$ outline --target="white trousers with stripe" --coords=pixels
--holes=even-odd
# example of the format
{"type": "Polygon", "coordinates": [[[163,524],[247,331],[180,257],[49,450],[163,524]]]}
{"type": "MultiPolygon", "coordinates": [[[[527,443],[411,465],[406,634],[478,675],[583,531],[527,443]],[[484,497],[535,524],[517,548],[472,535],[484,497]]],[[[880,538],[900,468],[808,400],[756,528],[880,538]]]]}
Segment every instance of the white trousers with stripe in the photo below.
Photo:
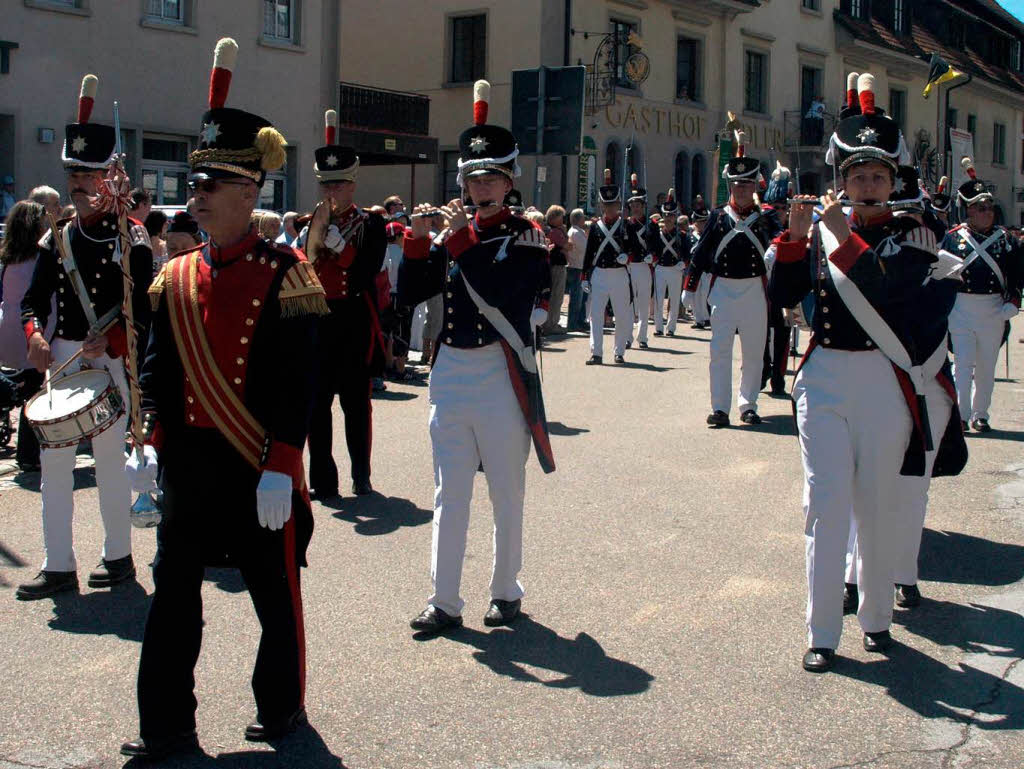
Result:
{"type": "Polygon", "coordinates": [[[669,305],[667,326],[670,333],[675,333],[678,318],[683,276],[682,266],[669,267],[658,265],[655,269],[655,330],[661,332],[665,323],[663,316],[665,294],[668,294],[669,305]]]}
{"type": "Polygon", "coordinates": [[[756,408],[758,395],[760,389],[764,350],[767,336],[767,303],[761,277],[737,279],[717,277],[710,292],[712,335],[710,350],[710,382],[712,410],[729,413],[731,405],[732,385],[733,342],[738,332],[741,351],[741,378],[738,403],[740,412],[756,408]]]}
{"type": "MultiPolygon", "coordinates": [[[[637,325],[636,336],[638,342],[648,343],[649,312],[652,283],[651,265],[641,262],[626,265],[629,271],[633,294],[634,306],[634,317],[637,325]]],[[[633,338],[633,329],[631,325],[630,332],[630,342],[633,338]]]]}
{"type": "Polygon", "coordinates": [[[591,280],[590,315],[590,350],[592,355],[603,357],[603,341],[604,315],[607,302],[611,301],[615,318],[615,334],[614,355],[624,355],[625,346],[631,335],[633,323],[633,311],[630,301],[629,282],[625,268],[598,268],[593,268],[591,280]]]}
{"type": "Polygon", "coordinates": [[[988,419],[994,387],[995,374],[1005,322],[1000,315],[1003,302],[999,294],[971,294],[959,293],[949,317],[949,328],[954,358],[954,377],[962,421],[969,421],[977,418],[988,419]]]}

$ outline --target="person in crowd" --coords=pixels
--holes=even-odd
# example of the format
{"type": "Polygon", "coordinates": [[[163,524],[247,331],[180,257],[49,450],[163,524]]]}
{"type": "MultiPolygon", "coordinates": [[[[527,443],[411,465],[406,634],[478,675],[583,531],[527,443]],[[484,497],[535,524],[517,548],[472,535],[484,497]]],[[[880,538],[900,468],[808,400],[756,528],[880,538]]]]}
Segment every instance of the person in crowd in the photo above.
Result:
{"type": "Polygon", "coordinates": [[[52,214],[56,220],[60,218],[61,210],[60,195],[58,191],[49,186],[42,185],[34,188],[29,195],[29,199],[43,206],[45,214],[52,214]]]}
{"type": "Polygon", "coordinates": [[[152,245],[154,267],[154,271],[159,271],[159,267],[167,261],[167,252],[164,236],[168,222],[167,215],[161,210],[151,210],[147,216],[144,223],[152,245]]]}
{"type": "Polygon", "coordinates": [[[568,262],[568,254],[572,246],[565,228],[566,211],[562,206],[551,205],[545,215],[551,272],[551,294],[548,319],[541,327],[542,334],[564,334],[567,329],[559,324],[566,283],[566,269],[568,262]]]}
{"type": "Polygon", "coordinates": [[[588,231],[584,210],[577,208],[570,213],[570,226],[568,237],[571,244],[567,254],[566,291],[569,295],[569,303],[567,319],[567,330],[573,332],[584,332],[588,330],[586,316],[586,296],[582,289],[582,271],[588,231]]]}
{"type": "Polygon", "coordinates": [[[169,258],[178,253],[192,249],[203,241],[200,235],[199,226],[195,219],[186,211],[179,211],[174,216],[166,228],[166,246],[165,251],[169,258]]]}
{"type": "Polygon", "coordinates": [[[141,222],[145,222],[152,208],[153,203],[151,194],[143,188],[137,187],[131,190],[129,194],[131,201],[129,212],[129,216],[141,222]]]}
{"type": "Polygon", "coordinates": [[[17,202],[15,192],[15,181],[13,176],[6,174],[3,178],[3,184],[0,190],[0,219],[5,218],[17,202]]]}
{"type": "Polygon", "coordinates": [[[271,212],[267,212],[261,218],[259,224],[259,232],[261,237],[269,243],[275,243],[282,232],[282,219],[278,214],[271,212]]]}
{"type": "Polygon", "coordinates": [[[398,221],[391,221],[386,225],[385,230],[388,243],[382,268],[387,274],[390,287],[390,310],[389,328],[390,353],[387,368],[392,379],[396,381],[408,381],[413,378],[412,373],[406,370],[407,364],[412,325],[413,308],[401,305],[398,300],[398,276],[402,258],[402,249],[404,237],[404,225],[398,221]]]}
{"type": "Polygon", "coordinates": [[[298,232],[295,225],[298,214],[294,211],[288,211],[283,216],[281,222],[281,231],[274,241],[277,245],[293,245],[298,237],[298,232]]]}

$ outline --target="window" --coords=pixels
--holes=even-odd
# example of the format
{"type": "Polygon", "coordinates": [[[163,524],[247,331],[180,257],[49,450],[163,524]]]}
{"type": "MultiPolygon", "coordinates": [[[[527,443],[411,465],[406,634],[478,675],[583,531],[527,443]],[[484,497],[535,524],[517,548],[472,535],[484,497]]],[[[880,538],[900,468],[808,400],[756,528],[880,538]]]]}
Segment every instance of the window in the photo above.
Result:
{"type": "Polygon", "coordinates": [[[993,123],[993,153],[992,160],[993,164],[1005,165],[1005,146],[1006,128],[1004,124],[998,123],[993,123]]]}
{"type": "Polygon", "coordinates": [[[677,75],[676,98],[699,101],[701,95],[700,86],[700,41],[680,36],[677,40],[677,75]]]}
{"type": "Polygon", "coordinates": [[[1014,69],[1019,72],[1024,70],[1024,57],[1022,57],[1022,44],[1020,40],[1015,40],[1012,45],[1012,60],[1014,69]]]}
{"type": "Polygon", "coordinates": [[[449,83],[471,82],[484,77],[486,70],[486,14],[451,17],[451,47],[449,83]]]}
{"type": "Polygon", "coordinates": [[[161,205],[184,205],[188,199],[187,177],[189,172],[188,157],[191,145],[189,139],[162,135],[143,135],[142,148],[142,187],[152,195],[154,204],[161,205]]]}
{"type": "Polygon", "coordinates": [[[898,33],[905,33],[907,25],[905,15],[905,0],[893,0],[893,13],[892,28],[898,33]]]}
{"type": "Polygon", "coordinates": [[[286,184],[286,175],[279,173],[268,174],[260,190],[257,208],[282,212],[286,209],[286,196],[285,192],[286,184]]]}
{"type": "Polygon", "coordinates": [[[820,11],[820,0],[802,0],[802,8],[815,11],[820,11]]]}
{"type": "Polygon", "coordinates": [[[446,206],[448,201],[462,198],[462,192],[457,182],[458,162],[460,155],[459,151],[445,151],[441,153],[441,166],[442,170],[441,179],[441,199],[446,206]]]}
{"type": "MultiPolygon", "coordinates": [[[[604,168],[609,169],[611,173],[612,183],[614,184],[618,183],[621,177],[622,167],[622,150],[618,141],[613,140],[608,143],[606,150],[606,160],[604,168]]],[[[604,178],[602,173],[600,185],[604,185],[604,178]]]]}
{"type": "Polygon", "coordinates": [[[946,117],[947,129],[954,129],[958,128],[958,110],[954,108],[948,108],[946,117]]]}
{"type": "Polygon", "coordinates": [[[866,5],[869,0],[843,0],[841,8],[846,11],[852,16],[863,19],[865,17],[866,5]]]}
{"type": "Polygon", "coordinates": [[[264,0],[264,14],[263,37],[272,39],[290,42],[294,42],[294,32],[295,24],[293,0],[264,0]]]}
{"type": "Polygon", "coordinates": [[[625,76],[625,64],[629,57],[640,49],[628,44],[628,40],[631,34],[637,32],[637,24],[621,20],[611,19],[611,31],[615,36],[616,44],[614,48],[614,65],[617,81],[617,87],[634,89],[637,87],[625,76]]]}
{"type": "Polygon", "coordinates": [[[767,99],[767,55],[762,53],[748,50],[745,54],[745,100],[744,109],[749,112],[766,113],[768,108],[767,99]]]}
{"type": "Polygon", "coordinates": [[[906,116],[907,94],[906,90],[890,88],[889,114],[893,121],[900,127],[901,131],[906,132],[906,116]]]}
{"type": "Polygon", "coordinates": [[[180,24],[184,22],[182,11],[182,0],[147,0],[146,9],[146,16],[153,20],[180,24]]]}

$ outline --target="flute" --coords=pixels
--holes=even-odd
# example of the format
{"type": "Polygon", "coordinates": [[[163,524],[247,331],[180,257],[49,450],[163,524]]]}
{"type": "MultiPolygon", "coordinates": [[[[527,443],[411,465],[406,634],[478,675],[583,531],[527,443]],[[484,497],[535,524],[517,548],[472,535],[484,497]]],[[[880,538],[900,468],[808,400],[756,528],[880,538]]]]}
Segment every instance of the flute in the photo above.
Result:
{"type": "MultiPolygon", "coordinates": [[[[856,201],[852,201],[845,199],[839,199],[838,202],[843,206],[858,206],[881,207],[889,208],[896,204],[891,201],[884,201],[876,202],[870,201],[864,202],[856,201]]],[[[805,200],[794,198],[789,198],[786,202],[790,205],[812,205],[816,201],[810,200],[805,200]]]]}

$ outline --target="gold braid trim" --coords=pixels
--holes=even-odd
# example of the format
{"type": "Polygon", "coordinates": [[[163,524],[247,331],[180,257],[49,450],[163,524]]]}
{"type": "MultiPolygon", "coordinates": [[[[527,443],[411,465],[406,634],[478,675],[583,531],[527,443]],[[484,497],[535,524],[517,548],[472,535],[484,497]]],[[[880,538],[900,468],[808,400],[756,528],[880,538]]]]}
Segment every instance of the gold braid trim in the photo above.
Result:
{"type": "Polygon", "coordinates": [[[190,164],[195,165],[209,161],[230,162],[260,161],[261,157],[260,151],[254,147],[236,150],[213,148],[192,151],[189,157],[190,164]]]}
{"type": "Polygon", "coordinates": [[[317,277],[312,265],[306,261],[298,261],[287,271],[278,295],[282,317],[299,317],[307,315],[327,316],[330,312],[326,302],[325,292],[317,277]]]}
{"type": "Polygon", "coordinates": [[[161,298],[164,292],[166,279],[167,264],[165,264],[152,282],[148,290],[148,294],[153,312],[158,310],[161,298]]]}

